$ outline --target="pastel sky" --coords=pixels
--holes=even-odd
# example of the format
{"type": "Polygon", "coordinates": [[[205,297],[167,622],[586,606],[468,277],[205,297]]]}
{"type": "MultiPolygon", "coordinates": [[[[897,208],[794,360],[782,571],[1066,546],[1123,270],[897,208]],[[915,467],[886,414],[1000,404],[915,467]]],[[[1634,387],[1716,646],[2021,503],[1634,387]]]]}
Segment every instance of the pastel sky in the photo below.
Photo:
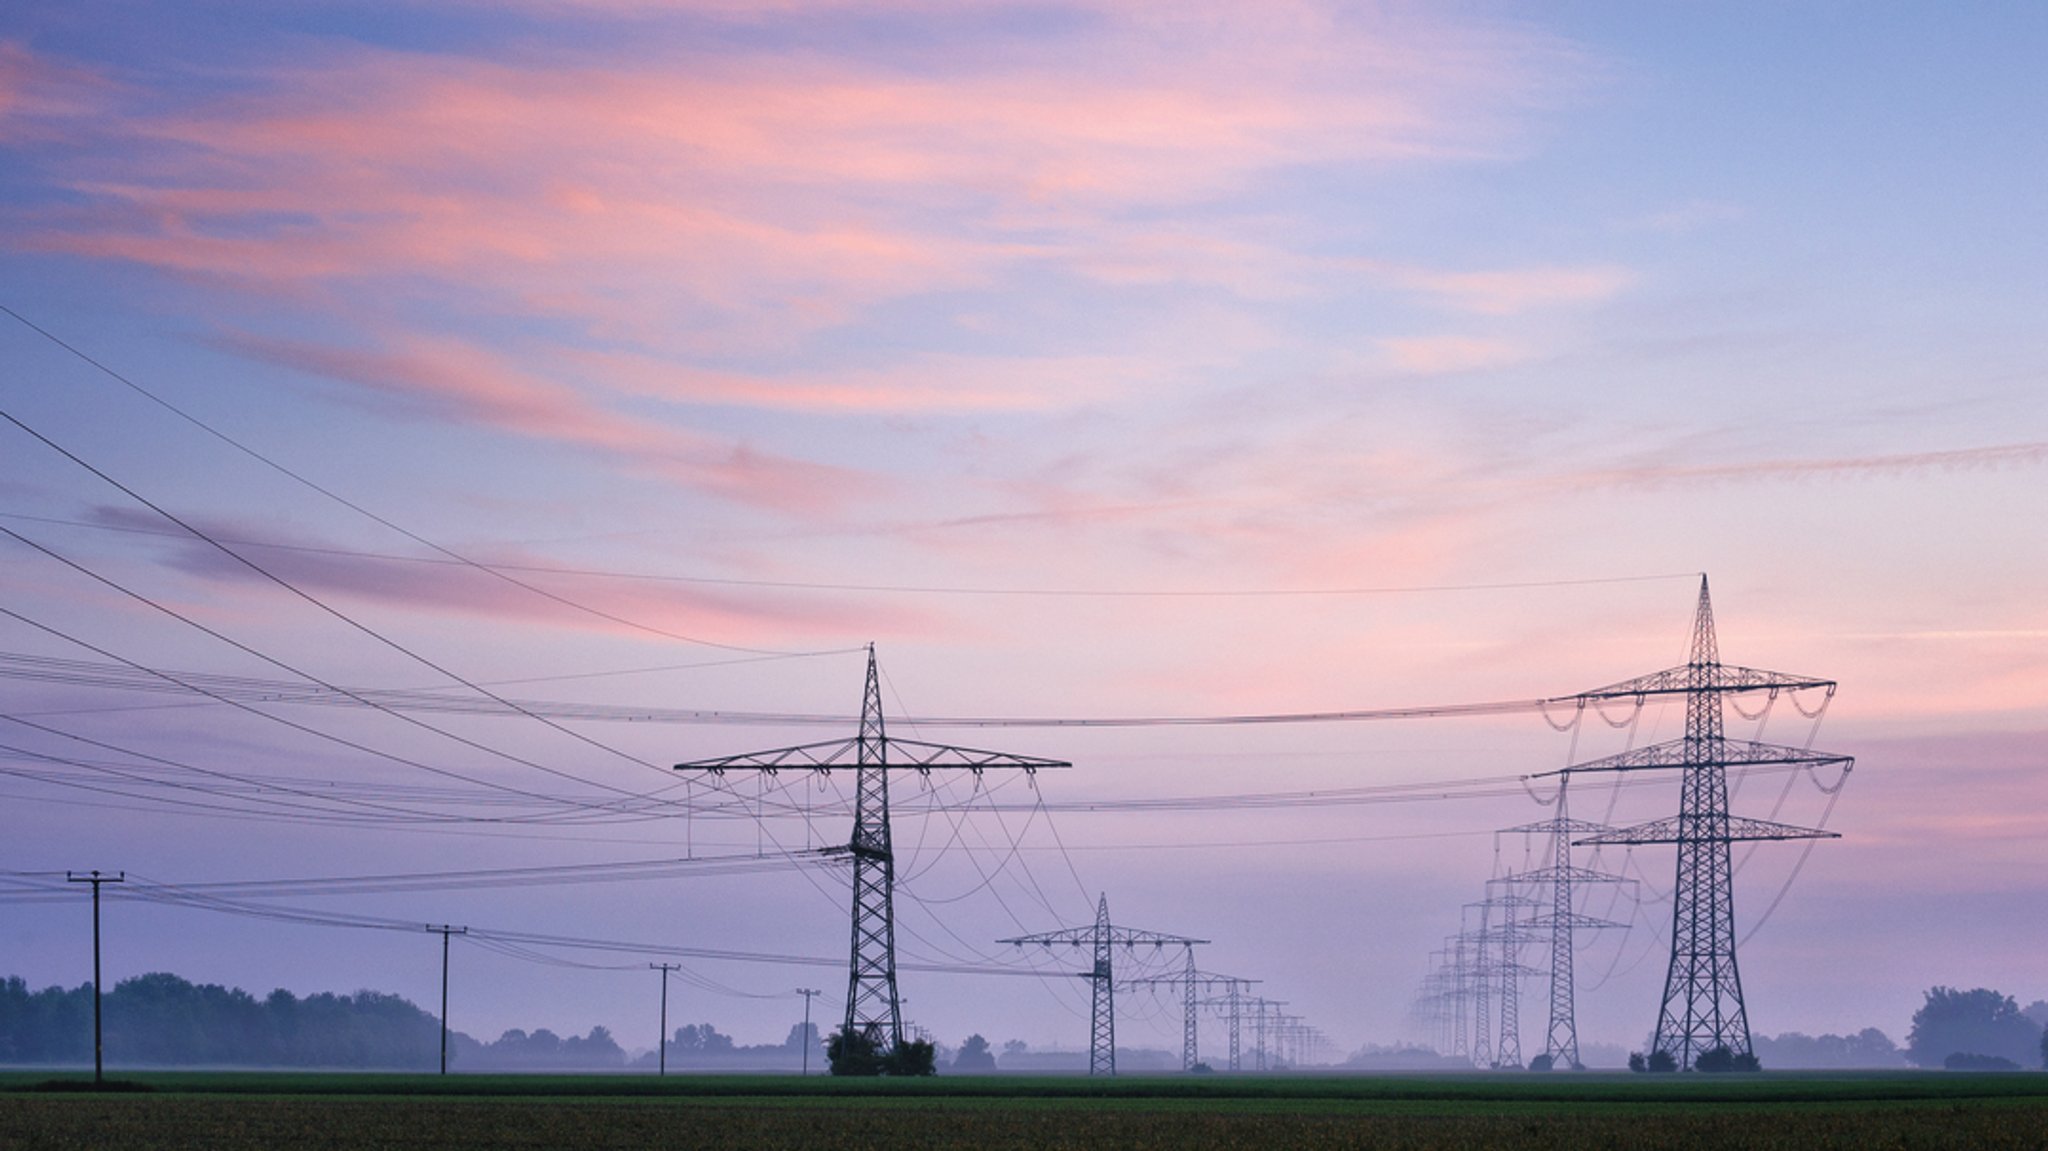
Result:
{"type": "MultiPolygon", "coordinates": [[[[845,836],[843,817],[785,815],[757,824],[676,783],[665,764],[827,737],[819,726],[560,721],[254,704],[19,678],[27,656],[397,691],[488,684],[511,697],[611,707],[853,715],[870,640],[902,716],[1176,716],[1430,705],[1567,694],[1681,662],[1699,573],[1711,575],[1726,660],[1840,681],[1819,732],[1779,702],[1767,735],[1858,757],[1837,803],[1804,777],[1744,780],[1737,810],[1840,830],[1841,841],[1745,855],[1737,898],[1756,1031],[1903,1031],[1933,983],[2043,998],[2043,747],[2048,745],[2047,87],[2048,11],[2037,5],[1028,3],[531,1],[83,2],[0,10],[0,529],[0,713],[0,794],[9,812],[0,872],[112,869],[171,883],[547,866],[802,847],[845,836]],[[622,793],[668,804],[648,816],[489,823],[538,795],[614,805],[622,793]],[[277,788],[352,795],[346,822],[279,815],[277,788]]],[[[1344,1048],[1421,1036],[1408,1005],[1461,908],[1529,847],[1491,832],[1546,816],[1517,784],[1454,799],[1177,811],[1085,810],[1111,800],[1280,793],[1519,776],[1618,748],[1629,733],[1592,724],[1575,738],[1525,716],[1258,728],[917,728],[916,736],[1074,761],[1036,780],[902,782],[906,964],[1023,965],[994,939],[1084,921],[1098,892],[1132,925],[1208,939],[1203,966],[1256,979],[1344,1048]]],[[[319,907],[370,916],[777,955],[843,955],[845,876],[814,867],[593,885],[326,897],[319,907]]],[[[126,900],[109,912],[109,979],[160,969],[250,989],[438,991],[433,937],[273,922],[126,900]]],[[[608,1025],[630,1045],[653,1041],[647,955],[578,952],[570,969],[465,944],[451,1013],[462,1030],[608,1025]]],[[[909,972],[909,1014],[940,1037],[1085,1044],[1085,1001],[1071,979],[909,972]]],[[[1669,912],[1669,850],[1639,849],[1635,928],[1583,950],[1582,1035],[1633,1048],[1654,1021],[1669,912]]],[[[705,982],[679,1010],[756,1042],[780,1039],[812,985],[834,1019],[844,970],[691,958],[705,982]]],[[[0,917],[0,968],[40,984],[87,978],[83,899],[15,902],[0,917]]],[[[1648,820],[1676,804],[1669,780],[1583,797],[1575,814],[1648,820]]],[[[1125,1042],[1173,1047],[1173,1009],[1135,994],[1125,1042]]],[[[845,786],[781,782],[771,798],[826,806],[845,786]]]]}

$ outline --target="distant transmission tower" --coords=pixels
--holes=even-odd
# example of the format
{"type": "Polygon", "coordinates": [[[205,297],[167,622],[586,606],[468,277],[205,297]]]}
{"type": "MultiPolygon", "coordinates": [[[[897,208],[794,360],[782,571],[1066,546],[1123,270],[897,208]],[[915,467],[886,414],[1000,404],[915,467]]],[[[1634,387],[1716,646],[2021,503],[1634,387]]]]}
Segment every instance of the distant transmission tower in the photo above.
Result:
{"type": "MultiPolygon", "coordinates": [[[[1669,843],[1677,845],[1671,956],[1652,1049],[1670,1054],[1681,1068],[1691,1069],[1699,1056],[1720,1047],[1739,1057],[1754,1055],[1736,960],[1731,843],[1741,841],[1837,838],[1835,833],[1730,815],[1726,771],[1768,766],[1853,768],[1853,758],[1724,737],[1723,698],[1740,694],[1824,689],[1831,700],[1835,681],[1721,664],[1707,582],[1702,576],[1687,664],[1576,696],[1582,702],[1681,695],[1687,700],[1686,728],[1683,738],[1567,767],[1562,774],[1668,769],[1681,771],[1680,813],[1675,817],[1584,837],[1577,843],[1627,845],[1669,843]]],[[[1817,721],[1826,705],[1801,713],[1817,721]]]]}
{"type": "Polygon", "coordinates": [[[1247,993],[1251,985],[1260,981],[1216,976],[1223,985],[1223,993],[1203,1001],[1203,1005],[1218,1009],[1225,1014],[1228,1031],[1228,1071],[1235,1072],[1242,1070],[1241,1055],[1241,1025],[1244,1007],[1252,1001],[1247,993]]]}
{"type": "Polygon", "coordinates": [[[853,869],[850,966],[842,1035],[861,1035],[879,1047],[895,1048],[904,1039],[898,990],[893,908],[894,866],[889,810],[888,771],[908,769],[924,774],[941,769],[965,769],[978,775],[990,769],[1020,769],[1030,775],[1041,769],[1071,767],[1069,762],[891,738],[886,735],[874,646],[869,645],[859,734],[852,738],[677,764],[675,770],[705,772],[720,778],[729,770],[753,770],[773,775],[784,769],[810,770],[828,775],[834,768],[853,767],[857,771],[854,823],[849,843],[824,852],[850,857],[853,869]]]}
{"type": "Polygon", "coordinates": [[[1531,937],[1525,917],[1518,917],[1519,911],[1541,905],[1538,901],[1510,890],[1465,905],[1467,910],[1478,909],[1481,926],[1460,934],[1470,943],[1470,976],[1476,999],[1472,1058],[1479,1067],[1499,1067],[1509,1063],[1520,1066],[1518,1007],[1520,978],[1537,972],[1519,963],[1519,945],[1531,937]],[[1497,979],[1500,993],[1499,1046],[1494,1044],[1490,995],[1497,979]]]}
{"type": "Polygon", "coordinates": [[[1071,927],[1045,933],[999,940],[1010,945],[1036,944],[1050,948],[1061,943],[1077,948],[1085,944],[1092,948],[1094,962],[1090,971],[1077,974],[1090,981],[1092,992],[1090,1075],[1115,1075],[1114,993],[1115,983],[1113,963],[1114,949],[1119,943],[1128,951],[1140,944],[1151,944],[1156,949],[1170,944],[1190,947],[1210,941],[1114,926],[1110,919],[1105,893],[1099,899],[1096,921],[1090,927],[1071,927]]]}
{"type": "MultiPolygon", "coordinates": [[[[1203,992],[1223,989],[1227,996],[1234,996],[1237,989],[1259,981],[1200,971],[1195,966],[1193,947],[1189,945],[1183,972],[1176,975],[1153,977],[1129,981],[1130,986],[1162,986],[1179,988],[1182,992],[1184,1013],[1183,1071],[1193,1071],[1199,1061],[1198,1010],[1202,1005],[1229,1004],[1234,1000],[1203,999],[1203,992]]],[[[1233,1038],[1232,1049],[1233,1059],[1236,1053],[1235,1039],[1237,1019],[1233,1013],[1230,1020],[1233,1038]]]]}
{"type": "Polygon", "coordinates": [[[1567,803],[1568,776],[1561,778],[1555,816],[1548,820],[1506,829],[1510,832],[1549,835],[1553,862],[1547,867],[1518,873],[1512,877],[1519,883],[1550,886],[1550,911],[1529,921],[1532,928],[1548,928],[1550,957],[1549,1018],[1543,1055],[1552,1069],[1582,1070],[1576,1027],[1574,968],[1576,929],[1601,929],[1626,926],[1576,911],[1575,888],[1586,885],[1635,882],[1623,877],[1573,865],[1571,850],[1573,836],[1598,834],[1611,830],[1603,825],[1569,818],[1567,803]]]}

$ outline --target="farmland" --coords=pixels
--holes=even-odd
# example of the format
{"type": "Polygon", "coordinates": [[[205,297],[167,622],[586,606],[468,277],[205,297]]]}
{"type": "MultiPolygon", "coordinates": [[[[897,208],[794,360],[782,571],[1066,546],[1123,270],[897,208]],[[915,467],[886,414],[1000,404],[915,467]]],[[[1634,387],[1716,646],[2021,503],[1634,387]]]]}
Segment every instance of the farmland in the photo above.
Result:
{"type": "Polygon", "coordinates": [[[53,1090],[49,1074],[0,1075],[0,1144],[13,1148],[486,1148],[1024,1148],[1255,1146],[1262,1148],[1987,1147],[2036,1147],[2048,1125],[2048,1075],[1791,1074],[1733,1078],[1596,1075],[1116,1079],[1016,1078],[855,1081],[777,1077],[549,1077],[163,1073],[120,1076],[142,1090],[104,1093],[53,1090]]]}

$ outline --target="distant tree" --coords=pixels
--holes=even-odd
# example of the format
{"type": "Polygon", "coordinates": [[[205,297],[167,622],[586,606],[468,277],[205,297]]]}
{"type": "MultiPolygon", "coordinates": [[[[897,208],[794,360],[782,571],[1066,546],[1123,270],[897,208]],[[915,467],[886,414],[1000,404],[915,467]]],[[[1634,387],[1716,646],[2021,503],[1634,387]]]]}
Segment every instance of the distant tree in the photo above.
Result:
{"type": "Polygon", "coordinates": [[[1533,1072],[1547,1072],[1553,1069],[1554,1062],[1553,1057],[1548,1054],[1540,1054],[1531,1059],[1528,1069],[1533,1072]]]}
{"type": "Polygon", "coordinates": [[[936,1054],[934,1046],[929,1040],[912,1039],[899,1041],[895,1046],[882,1060],[882,1074],[905,1077],[934,1075],[936,1070],[936,1054]]]}
{"type": "Polygon", "coordinates": [[[1628,1058],[1628,1068],[1631,1072],[1643,1073],[1648,1070],[1644,1056],[1639,1052],[1632,1052],[1628,1058]]]}
{"type": "Polygon", "coordinates": [[[1905,1056],[1882,1030],[1872,1027],[1850,1035],[1827,1034],[1811,1036],[1796,1032],[1786,1032],[1775,1037],[1760,1035],[1754,1037],[1754,1052],[1775,1069],[1808,1068],[1878,1068],[1906,1066],[1905,1056]]]}
{"type": "Polygon", "coordinates": [[[977,1033],[964,1040],[951,1063],[953,1070],[963,1073],[990,1073],[997,1070],[996,1060],[985,1037],[977,1033]]]}
{"type": "Polygon", "coordinates": [[[716,1057],[733,1053],[735,1046],[733,1037],[720,1033],[710,1022],[680,1027],[675,1031],[671,1050],[679,1053],[711,1056],[716,1057]]]}
{"type": "Polygon", "coordinates": [[[2044,1033],[2040,1048],[2044,1068],[2048,1068],[2048,1030],[2044,1030],[2044,1033]]]}
{"type": "Polygon", "coordinates": [[[865,1033],[843,1029],[834,1032],[827,1043],[827,1056],[830,1075],[835,1076],[870,1077],[882,1074],[881,1059],[878,1052],[879,1044],[865,1033]]]}
{"type": "Polygon", "coordinates": [[[2022,1014],[2045,1028],[2048,1028],[2048,1000],[2036,1000],[2022,1009],[2022,1014]]]}
{"type": "Polygon", "coordinates": [[[2019,1063],[2032,1061],[2042,1041],[2043,1028],[2021,1013],[2013,998],[1985,988],[1964,991],[1938,986],[1927,991],[1924,1005],[1914,1014],[1906,1048],[1907,1058],[1920,1067],[1942,1067],[1950,1054],[1989,1055],[2019,1063]]]}
{"type": "Polygon", "coordinates": [[[1735,1053],[1724,1043],[1700,1054],[1694,1061],[1694,1069],[1701,1072],[1716,1073],[1743,1071],[1758,1071],[1761,1065],[1753,1053],[1735,1053]]]}
{"type": "Polygon", "coordinates": [[[1659,1073],[1675,1072],[1678,1068],[1677,1060],[1671,1052],[1660,1049],[1652,1052],[1649,1056],[1647,1062],[1647,1071],[1659,1073]]]}
{"type": "Polygon", "coordinates": [[[1004,1042],[1002,1051],[1006,1055],[1021,1055],[1028,1051],[1028,1046],[1023,1040],[1012,1039],[1004,1042]]]}

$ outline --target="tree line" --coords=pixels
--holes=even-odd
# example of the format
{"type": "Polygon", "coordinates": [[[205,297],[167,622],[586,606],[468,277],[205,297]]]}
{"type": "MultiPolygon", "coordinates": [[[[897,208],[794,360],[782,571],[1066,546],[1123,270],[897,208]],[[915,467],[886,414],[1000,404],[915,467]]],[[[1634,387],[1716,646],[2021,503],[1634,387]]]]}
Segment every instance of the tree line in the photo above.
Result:
{"type": "MultiPolygon", "coordinates": [[[[439,1064],[440,1021],[402,997],[367,990],[348,995],[321,993],[300,998],[281,988],[259,1000],[244,990],[212,984],[197,985],[169,973],[152,973],[121,981],[103,998],[104,1042],[108,1058],[126,1065],[218,1065],[425,1070],[439,1064]]],[[[0,1063],[46,1065],[89,1063],[92,1059],[93,986],[88,982],[72,989],[55,986],[32,992],[20,977],[0,980],[0,1063]]]]}

